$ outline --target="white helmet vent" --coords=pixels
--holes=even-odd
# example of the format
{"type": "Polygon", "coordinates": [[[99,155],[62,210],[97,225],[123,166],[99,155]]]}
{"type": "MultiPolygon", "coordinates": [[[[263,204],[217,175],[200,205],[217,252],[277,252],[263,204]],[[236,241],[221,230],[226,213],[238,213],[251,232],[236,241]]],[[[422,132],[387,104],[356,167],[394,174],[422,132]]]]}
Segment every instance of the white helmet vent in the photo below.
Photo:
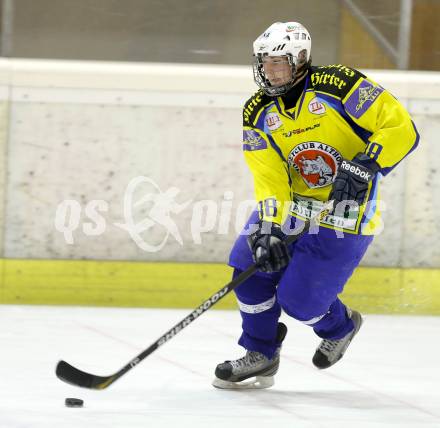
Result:
{"type": "Polygon", "coordinates": [[[276,51],[280,51],[284,49],[286,45],[287,44],[281,44],[283,45],[279,45],[273,48],[272,50],[273,52],[276,51]]]}

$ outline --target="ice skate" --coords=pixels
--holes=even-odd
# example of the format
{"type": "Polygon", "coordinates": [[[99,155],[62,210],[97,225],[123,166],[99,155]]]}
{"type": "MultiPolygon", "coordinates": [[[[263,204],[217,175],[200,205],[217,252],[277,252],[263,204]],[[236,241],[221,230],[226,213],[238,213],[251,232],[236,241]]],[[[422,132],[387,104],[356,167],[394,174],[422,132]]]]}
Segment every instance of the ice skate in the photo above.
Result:
{"type": "Polygon", "coordinates": [[[354,326],[354,330],[349,333],[343,338],[336,340],[330,340],[326,339],[322,340],[313,357],[313,364],[320,369],[325,369],[333,365],[341,359],[351,342],[353,338],[359,330],[363,321],[360,313],[356,311],[352,311],[347,307],[348,316],[353,320],[354,326]]]}
{"type": "Polygon", "coordinates": [[[247,351],[245,356],[239,359],[222,363],[217,366],[215,372],[216,377],[213,382],[213,386],[220,389],[261,389],[271,387],[274,383],[274,376],[277,372],[279,367],[281,344],[285,337],[287,332],[287,327],[282,323],[278,323],[277,341],[280,345],[277,349],[274,356],[270,360],[261,353],[253,351],[247,351]]]}

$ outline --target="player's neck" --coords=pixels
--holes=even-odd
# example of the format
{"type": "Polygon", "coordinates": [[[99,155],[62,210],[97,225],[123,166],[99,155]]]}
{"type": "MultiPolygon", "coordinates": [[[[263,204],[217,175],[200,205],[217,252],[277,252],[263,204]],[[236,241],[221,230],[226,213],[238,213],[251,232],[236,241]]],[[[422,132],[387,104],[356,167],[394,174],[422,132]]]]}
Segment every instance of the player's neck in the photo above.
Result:
{"type": "Polygon", "coordinates": [[[303,91],[305,86],[305,78],[309,72],[307,68],[297,80],[292,88],[286,94],[282,96],[283,101],[286,109],[290,109],[295,106],[303,91]]]}

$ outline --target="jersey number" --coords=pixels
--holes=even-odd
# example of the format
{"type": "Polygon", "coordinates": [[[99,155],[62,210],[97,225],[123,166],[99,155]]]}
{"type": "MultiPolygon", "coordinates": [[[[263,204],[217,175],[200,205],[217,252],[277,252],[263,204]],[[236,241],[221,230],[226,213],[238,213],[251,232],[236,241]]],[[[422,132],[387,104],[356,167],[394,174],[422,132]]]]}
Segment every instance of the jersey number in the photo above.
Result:
{"type": "Polygon", "coordinates": [[[276,217],[277,213],[277,204],[276,199],[272,198],[270,198],[259,202],[259,208],[260,218],[262,219],[264,214],[267,217],[276,217]]]}
{"type": "Polygon", "coordinates": [[[373,142],[368,147],[366,154],[372,159],[376,161],[381,152],[383,148],[384,147],[380,144],[373,142]]]}

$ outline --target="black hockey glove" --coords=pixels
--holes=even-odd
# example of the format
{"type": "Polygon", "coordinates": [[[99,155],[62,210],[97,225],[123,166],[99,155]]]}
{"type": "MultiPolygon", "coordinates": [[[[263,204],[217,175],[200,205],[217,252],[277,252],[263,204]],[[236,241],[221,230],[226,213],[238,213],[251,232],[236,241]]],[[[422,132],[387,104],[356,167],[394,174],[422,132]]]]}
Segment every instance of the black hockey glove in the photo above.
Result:
{"type": "Polygon", "coordinates": [[[288,265],[290,259],[290,255],[287,247],[284,241],[285,235],[282,231],[280,226],[274,223],[262,221],[257,231],[248,236],[248,243],[252,252],[254,261],[259,265],[259,270],[268,273],[279,271],[288,265]]]}
{"type": "Polygon", "coordinates": [[[334,208],[339,203],[343,201],[355,201],[359,206],[364,203],[369,183],[380,169],[379,165],[372,159],[364,153],[358,153],[351,162],[344,158],[338,169],[329,198],[329,200],[334,200],[334,208]]]}

